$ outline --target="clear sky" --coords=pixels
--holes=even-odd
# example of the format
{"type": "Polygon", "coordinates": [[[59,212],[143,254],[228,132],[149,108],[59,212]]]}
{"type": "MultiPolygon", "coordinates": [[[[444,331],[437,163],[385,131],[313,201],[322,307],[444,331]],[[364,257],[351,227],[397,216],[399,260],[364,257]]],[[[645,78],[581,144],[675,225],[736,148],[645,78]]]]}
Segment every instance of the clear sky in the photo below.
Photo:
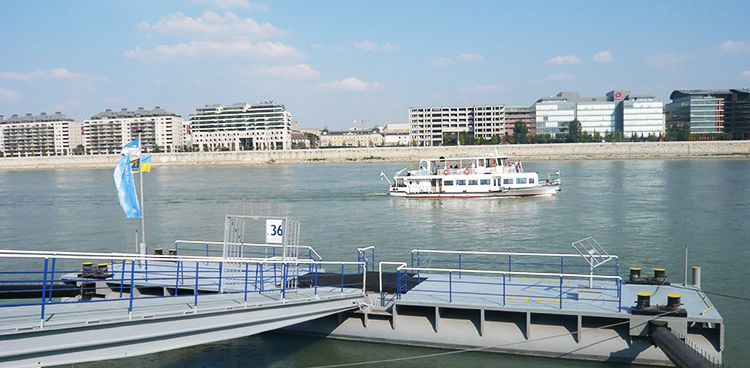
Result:
{"type": "Polygon", "coordinates": [[[409,106],[483,104],[531,105],[537,98],[575,89],[586,96],[600,96],[611,89],[629,89],[638,94],[652,94],[665,101],[673,89],[740,88],[750,87],[750,1],[398,1],[280,1],[242,0],[18,1],[0,0],[0,46],[0,114],[4,115],[60,111],[80,121],[103,110],[159,106],[187,117],[199,105],[272,100],[285,104],[302,127],[351,128],[354,120],[366,119],[365,125],[406,120],[409,106]]]}

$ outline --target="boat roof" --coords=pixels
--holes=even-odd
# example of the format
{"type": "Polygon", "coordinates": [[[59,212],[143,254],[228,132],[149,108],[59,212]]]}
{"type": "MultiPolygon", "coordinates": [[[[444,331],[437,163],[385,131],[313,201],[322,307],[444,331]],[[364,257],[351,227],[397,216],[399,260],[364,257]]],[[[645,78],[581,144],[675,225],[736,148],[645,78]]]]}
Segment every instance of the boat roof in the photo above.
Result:
{"type": "Polygon", "coordinates": [[[437,161],[458,160],[471,160],[487,158],[498,158],[507,159],[508,157],[507,155],[499,154],[495,155],[485,155],[481,156],[465,157],[448,157],[442,158],[444,157],[433,159],[424,159],[422,160],[431,161],[437,161]]]}

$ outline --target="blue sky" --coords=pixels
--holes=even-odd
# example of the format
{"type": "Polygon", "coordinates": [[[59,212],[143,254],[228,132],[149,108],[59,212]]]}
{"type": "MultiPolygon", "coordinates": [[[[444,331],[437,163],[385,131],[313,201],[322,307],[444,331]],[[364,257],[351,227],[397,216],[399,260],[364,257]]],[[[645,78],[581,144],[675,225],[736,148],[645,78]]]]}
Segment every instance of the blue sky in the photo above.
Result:
{"type": "Polygon", "coordinates": [[[629,89],[640,94],[653,94],[667,102],[670,91],[682,88],[747,88],[750,84],[750,31],[747,27],[750,1],[646,1],[614,2],[574,1],[410,1],[406,2],[195,0],[171,1],[14,1],[0,0],[0,44],[4,53],[0,61],[0,115],[61,111],[80,121],[107,108],[163,107],[187,117],[200,104],[270,101],[284,103],[302,127],[349,128],[355,120],[365,119],[367,124],[407,120],[407,107],[429,105],[496,104],[529,105],[542,96],[554,95],[561,90],[578,90],[584,95],[602,95],[611,89],[629,89]]]}

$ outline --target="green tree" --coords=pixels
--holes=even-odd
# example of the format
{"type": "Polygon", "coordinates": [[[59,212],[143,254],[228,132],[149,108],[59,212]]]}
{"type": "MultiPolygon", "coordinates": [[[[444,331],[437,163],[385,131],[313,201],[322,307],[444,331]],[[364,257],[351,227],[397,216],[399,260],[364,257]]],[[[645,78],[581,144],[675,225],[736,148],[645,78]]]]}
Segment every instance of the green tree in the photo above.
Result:
{"type": "Polygon", "coordinates": [[[529,143],[529,139],[528,134],[529,133],[527,125],[524,123],[517,123],[514,128],[513,131],[513,136],[515,140],[516,143],[523,144],[529,143]]]}
{"type": "Polygon", "coordinates": [[[593,136],[592,137],[592,141],[595,142],[599,143],[602,142],[603,139],[599,132],[594,132],[593,136]]]}
{"type": "Polygon", "coordinates": [[[666,128],[665,140],[670,141],[685,141],[689,140],[690,136],[690,129],[689,124],[671,124],[666,128]]]}
{"type": "Polygon", "coordinates": [[[565,141],[565,142],[570,143],[574,143],[581,142],[581,135],[582,131],[580,122],[576,119],[568,123],[567,135],[565,141]]]}

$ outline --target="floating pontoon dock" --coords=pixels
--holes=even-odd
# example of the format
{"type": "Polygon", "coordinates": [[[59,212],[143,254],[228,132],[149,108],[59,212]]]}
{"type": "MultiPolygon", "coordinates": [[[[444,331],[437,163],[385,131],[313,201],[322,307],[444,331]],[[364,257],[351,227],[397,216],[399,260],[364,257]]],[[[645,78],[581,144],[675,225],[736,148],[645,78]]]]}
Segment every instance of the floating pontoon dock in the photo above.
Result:
{"type": "Polygon", "coordinates": [[[356,261],[324,261],[313,248],[295,244],[258,244],[229,242],[178,241],[166,254],[86,253],[0,250],[0,366],[42,366],[135,356],[277,330],[351,340],[613,362],[664,365],[678,364],[686,356],[704,367],[720,366],[725,332],[722,317],[700,288],[698,268],[692,285],[668,283],[664,270],[656,269],[653,277],[642,277],[637,268],[623,281],[618,258],[607,254],[553,254],[412,249],[409,262],[375,261],[375,247],[358,248],[356,261]]]}

